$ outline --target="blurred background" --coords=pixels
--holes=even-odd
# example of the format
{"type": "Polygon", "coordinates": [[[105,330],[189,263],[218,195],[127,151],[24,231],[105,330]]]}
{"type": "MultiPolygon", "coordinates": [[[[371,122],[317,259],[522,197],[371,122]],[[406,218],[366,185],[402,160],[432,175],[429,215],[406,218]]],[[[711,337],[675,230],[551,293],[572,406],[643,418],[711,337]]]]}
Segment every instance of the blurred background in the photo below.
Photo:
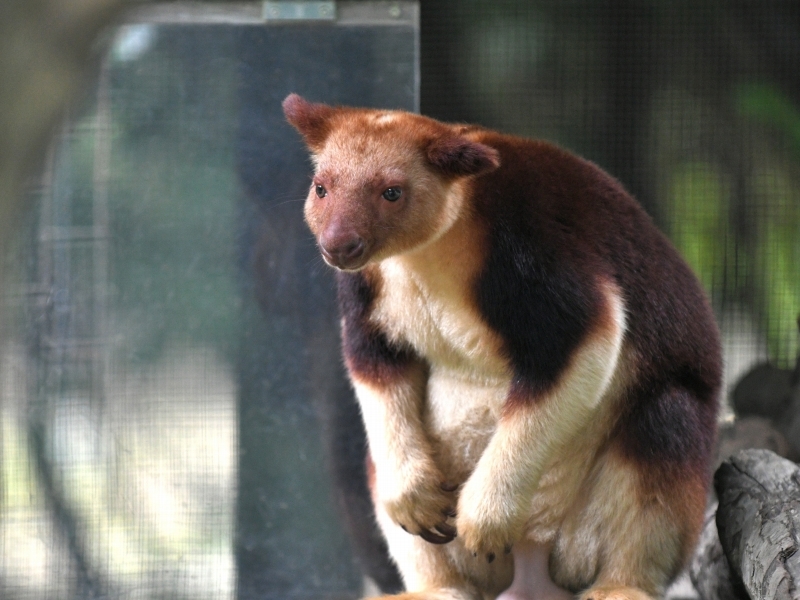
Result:
{"type": "Polygon", "coordinates": [[[341,368],[331,278],[301,220],[310,167],[303,145],[281,118],[279,102],[291,90],[314,100],[417,110],[439,119],[477,123],[517,135],[546,138],[592,160],[621,180],[674,242],[708,290],[724,336],[727,389],[758,362],[787,374],[797,361],[800,302],[800,3],[783,1],[483,0],[336,3],[336,21],[319,2],[311,21],[286,23],[270,13],[293,3],[153,4],[128,14],[122,2],[85,1],[71,14],[56,2],[9,3],[0,11],[3,145],[0,151],[3,249],[0,326],[0,598],[14,600],[109,598],[164,599],[346,599],[375,587],[396,588],[397,574],[383,562],[363,489],[363,433],[341,368]]]}

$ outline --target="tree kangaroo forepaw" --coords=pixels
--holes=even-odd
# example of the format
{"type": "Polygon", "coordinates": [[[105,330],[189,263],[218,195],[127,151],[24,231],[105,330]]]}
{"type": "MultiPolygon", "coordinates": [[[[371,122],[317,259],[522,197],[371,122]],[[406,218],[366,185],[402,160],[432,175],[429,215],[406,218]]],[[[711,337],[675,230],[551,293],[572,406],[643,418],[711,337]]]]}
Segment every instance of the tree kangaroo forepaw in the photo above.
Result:
{"type": "Polygon", "coordinates": [[[510,553],[517,536],[512,527],[496,523],[480,523],[459,518],[456,527],[459,535],[468,551],[472,552],[473,556],[491,563],[499,556],[503,556],[510,553]]]}
{"type": "Polygon", "coordinates": [[[458,488],[444,483],[437,478],[428,478],[427,481],[409,487],[394,495],[394,499],[383,501],[386,511],[392,520],[412,535],[417,535],[431,544],[445,544],[451,542],[458,534],[456,527],[449,521],[456,515],[454,491],[458,488]]]}

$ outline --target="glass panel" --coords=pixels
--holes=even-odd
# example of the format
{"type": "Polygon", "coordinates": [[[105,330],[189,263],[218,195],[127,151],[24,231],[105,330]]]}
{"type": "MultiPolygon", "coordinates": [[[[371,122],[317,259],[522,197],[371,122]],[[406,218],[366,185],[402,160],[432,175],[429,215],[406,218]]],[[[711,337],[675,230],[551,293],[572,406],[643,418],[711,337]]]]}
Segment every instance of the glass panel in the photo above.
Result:
{"type": "Polygon", "coordinates": [[[195,13],[161,6],[119,29],[90,98],[72,115],[52,151],[35,206],[7,259],[6,330],[0,350],[0,459],[2,466],[0,517],[0,597],[18,599],[102,598],[355,598],[362,593],[365,572],[396,586],[396,574],[350,541],[353,532],[377,547],[364,485],[364,445],[359,416],[341,366],[332,280],[301,217],[311,166],[299,136],[283,119],[279,102],[292,91],[318,101],[414,109],[418,106],[416,6],[412,3],[340,5],[339,21],[259,24],[254,11],[211,6],[195,13]]]}

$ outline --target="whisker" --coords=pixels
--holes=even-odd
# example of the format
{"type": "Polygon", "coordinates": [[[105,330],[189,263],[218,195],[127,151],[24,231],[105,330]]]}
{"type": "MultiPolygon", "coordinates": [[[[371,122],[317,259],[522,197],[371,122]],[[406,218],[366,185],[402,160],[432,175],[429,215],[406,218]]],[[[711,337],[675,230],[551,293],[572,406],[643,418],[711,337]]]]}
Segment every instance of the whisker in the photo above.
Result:
{"type": "Polygon", "coordinates": [[[330,268],[321,256],[317,254],[317,256],[311,259],[306,266],[309,272],[314,275],[317,275],[330,268]]]}
{"type": "Polygon", "coordinates": [[[298,199],[296,198],[288,199],[266,205],[259,206],[263,213],[267,213],[272,210],[292,203],[305,203],[305,198],[298,199]]]}

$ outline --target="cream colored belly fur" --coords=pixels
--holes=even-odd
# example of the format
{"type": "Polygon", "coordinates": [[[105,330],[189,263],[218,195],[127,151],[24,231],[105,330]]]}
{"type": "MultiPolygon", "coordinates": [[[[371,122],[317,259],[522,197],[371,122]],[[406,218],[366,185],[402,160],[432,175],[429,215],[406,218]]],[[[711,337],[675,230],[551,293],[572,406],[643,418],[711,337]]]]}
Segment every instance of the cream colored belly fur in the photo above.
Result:
{"type": "MultiPolygon", "coordinates": [[[[509,383],[492,385],[463,378],[450,372],[433,370],[429,381],[424,416],[426,430],[433,446],[437,463],[449,482],[462,484],[468,479],[495,432],[509,383]]],[[[617,386],[613,386],[602,402],[597,419],[587,427],[546,466],[532,499],[526,537],[544,543],[552,541],[567,512],[573,507],[566,499],[581,501],[581,497],[591,493],[592,483],[585,482],[592,468],[599,469],[605,458],[598,454],[598,446],[605,438],[601,433],[608,430],[608,406],[614,402],[612,390],[617,386]]]]}
{"type": "Polygon", "coordinates": [[[496,382],[481,381],[466,377],[461,373],[445,369],[433,369],[429,376],[426,401],[424,406],[423,421],[434,450],[436,461],[450,483],[463,483],[473,470],[496,428],[509,385],[507,378],[496,382]]]}

